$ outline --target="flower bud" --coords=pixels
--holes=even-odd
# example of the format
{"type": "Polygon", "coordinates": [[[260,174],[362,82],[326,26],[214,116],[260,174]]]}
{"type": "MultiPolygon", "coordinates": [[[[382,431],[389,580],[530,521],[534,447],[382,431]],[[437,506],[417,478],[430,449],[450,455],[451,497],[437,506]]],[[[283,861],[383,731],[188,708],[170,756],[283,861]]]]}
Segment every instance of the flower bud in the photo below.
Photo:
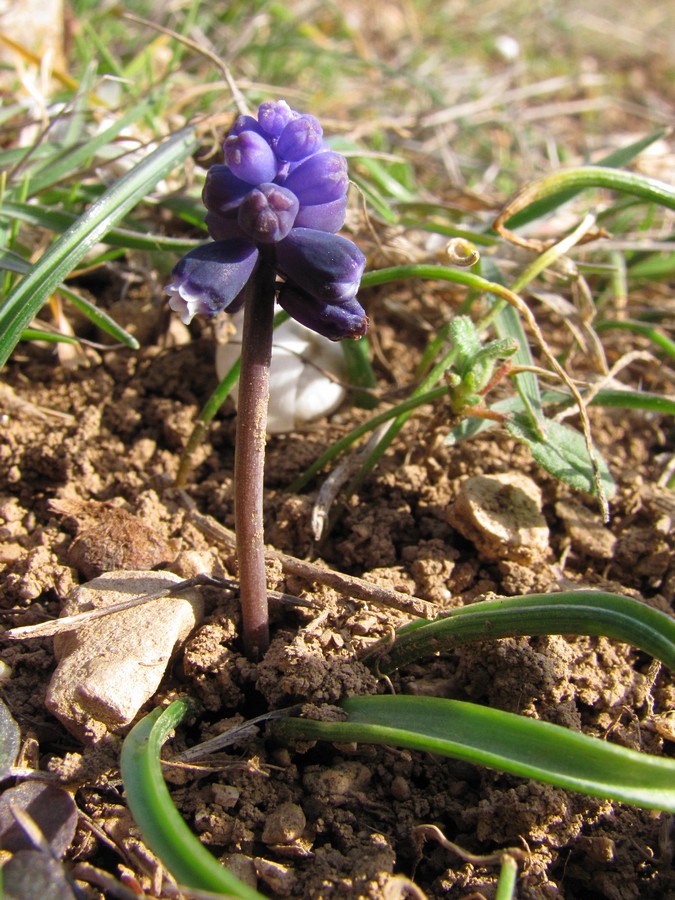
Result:
{"type": "Polygon", "coordinates": [[[235,176],[228,165],[216,164],[208,169],[202,195],[202,200],[207,209],[219,213],[223,213],[236,207],[250,190],[251,185],[235,176]]]}
{"type": "Polygon", "coordinates": [[[277,247],[277,259],[280,270],[303,290],[312,296],[333,303],[342,303],[355,297],[365,265],[365,257],[353,242],[338,235],[303,227],[295,227],[277,247]]]}
{"type": "Polygon", "coordinates": [[[347,201],[345,196],[331,202],[312,206],[301,206],[294,224],[295,227],[304,227],[322,231],[334,233],[341,229],[344,224],[347,201]]]}
{"type": "Polygon", "coordinates": [[[255,241],[263,243],[275,243],[285,238],[293,227],[299,207],[299,201],[293,192],[274,184],[268,183],[260,185],[248,193],[240,205],[238,213],[238,223],[245,234],[255,241]]]}
{"type": "Polygon", "coordinates": [[[291,172],[284,182],[284,187],[294,192],[302,205],[311,205],[324,204],[337,199],[345,195],[348,187],[349,180],[347,162],[344,156],[335,152],[330,151],[317,153],[304,161],[291,172]]]}
{"type": "Polygon", "coordinates": [[[232,239],[205,244],[191,251],[180,260],[173,270],[173,281],[165,289],[170,296],[169,307],[179,313],[181,320],[187,325],[195,314],[213,315],[227,308],[234,309],[238,296],[251,276],[257,261],[259,251],[247,241],[232,239]]]}
{"type": "Polygon", "coordinates": [[[319,122],[313,115],[302,115],[288,123],[280,134],[276,147],[276,152],[281,159],[293,162],[301,160],[317,152],[323,146],[323,131],[319,122]]]}
{"type": "Polygon", "coordinates": [[[265,137],[265,133],[257,119],[249,115],[242,114],[237,116],[228,134],[228,135],[237,135],[245,131],[252,131],[264,137],[265,137]]]}
{"type": "Polygon", "coordinates": [[[241,239],[246,237],[239,224],[237,216],[237,208],[224,214],[208,211],[205,217],[205,223],[210,237],[215,241],[227,240],[233,238],[237,238],[241,239]]]}
{"type": "Polygon", "coordinates": [[[333,341],[339,341],[347,338],[358,339],[366,334],[369,322],[364,310],[355,298],[339,304],[323,302],[301,290],[290,281],[282,286],[278,299],[279,303],[291,317],[313,331],[333,341]]]}
{"type": "Polygon", "coordinates": [[[260,104],[258,111],[258,122],[264,133],[273,138],[278,137],[288,123],[294,119],[299,117],[299,113],[295,112],[284,100],[277,101],[266,101],[260,104]]]}
{"type": "Polygon", "coordinates": [[[231,135],[226,138],[223,147],[226,162],[233,174],[239,179],[250,184],[258,184],[272,181],[277,175],[277,162],[275,154],[271,147],[261,135],[251,130],[246,130],[237,135],[231,135]]]}

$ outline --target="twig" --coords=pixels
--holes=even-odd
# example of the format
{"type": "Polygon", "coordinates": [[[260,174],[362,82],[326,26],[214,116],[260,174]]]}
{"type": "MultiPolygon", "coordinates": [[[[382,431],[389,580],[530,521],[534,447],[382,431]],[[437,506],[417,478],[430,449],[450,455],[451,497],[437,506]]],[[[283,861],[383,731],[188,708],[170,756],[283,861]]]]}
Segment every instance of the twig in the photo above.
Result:
{"type": "MultiPolygon", "coordinates": [[[[211,576],[201,573],[193,577],[169,586],[165,589],[149,594],[142,594],[103,608],[98,608],[40,623],[12,628],[0,634],[0,638],[15,640],[50,637],[80,628],[94,620],[148,603],[158,599],[176,594],[194,587],[214,587],[234,591],[239,591],[239,583],[235,580],[211,576]]],[[[316,604],[306,599],[300,598],[281,592],[267,590],[268,598],[283,604],[308,608],[316,608],[316,604]]]]}
{"type": "Polygon", "coordinates": [[[179,593],[194,587],[211,586],[229,589],[237,588],[238,584],[230,579],[216,578],[202,573],[189,579],[170,585],[166,588],[150,594],[142,594],[106,607],[94,609],[37,624],[16,627],[5,631],[0,637],[12,640],[49,637],[65,632],[75,630],[96,619],[118,612],[133,608],[151,601],[179,593]]]}
{"type": "Polygon", "coordinates": [[[119,13],[120,17],[152,29],[171,37],[204,57],[214,64],[221,72],[227,84],[239,113],[243,115],[248,113],[248,107],[245,99],[238,87],[226,63],[201,43],[192,40],[171,29],[132,13],[125,11],[119,13]]]}
{"type": "MultiPolygon", "coordinates": [[[[433,618],[437,610],[433,604],[420,598],[377,585],[360,578],[337,572],[277,551],[267,549],[265,555],[268,560],[279,560],[284,573],[298,576],[334,589],[348,596],[398,610],[416,617],[433,618]]],[[[186,497],[191,510],[188,516],[193,524],[203,533],[229,549],[235,550],[235,534],[217,522],[211,517],[198,513],[190,500],[186,497]]]]}

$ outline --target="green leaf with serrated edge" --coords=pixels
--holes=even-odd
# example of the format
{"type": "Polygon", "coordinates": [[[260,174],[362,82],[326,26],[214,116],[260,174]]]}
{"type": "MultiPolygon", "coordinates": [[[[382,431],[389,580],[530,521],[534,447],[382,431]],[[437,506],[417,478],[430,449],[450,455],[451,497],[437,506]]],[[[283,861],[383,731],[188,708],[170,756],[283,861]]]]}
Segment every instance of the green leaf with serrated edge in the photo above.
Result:
{"type": "MultiPolygon", "coordinates": [[[[515,438],[529,446],[535,461],[553,476],[579,490],[595,494],[595,482],[593,469],[587,450],[583,435],[570,427],[549,419],[545,420],[545,425],[547,436],[545,440],[535,431],[529,419],[523,413],[516,413],[504,423],[506,428],[515,438]]],[[[600,477],[607,497],[611,498],[615,492],[615,483],[605,463],[597,454],[600,477]]]]}

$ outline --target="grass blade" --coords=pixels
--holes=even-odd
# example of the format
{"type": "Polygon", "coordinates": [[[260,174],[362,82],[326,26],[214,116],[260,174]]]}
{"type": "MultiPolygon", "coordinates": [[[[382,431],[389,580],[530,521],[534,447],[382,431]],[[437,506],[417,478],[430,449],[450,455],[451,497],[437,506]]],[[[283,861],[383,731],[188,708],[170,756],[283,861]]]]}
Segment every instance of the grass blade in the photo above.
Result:
{"type": "Polygon", "coordinates": [[[175,701],[165,710],[158,709],[141,720],[130,732],[123,744],[120,765],[128,806],[147,844],[181,885],[243,900],[265,900],[259,893],[241,882],[217,861],[190,830],[178,812],[172,801],[161,772],[160,751],[169,734],[184,717],[190,707],[184,701],[175,701]]]}
{"type": "Polygon", "coordinates": [[[137,339],[123,328],[105,311],[97,307],[85,298],[62,285],[58,289],[60,294],[67,299],[97,327],[106,333],[115,341],[133,350],[138,350],[140,345],[137,339]]]}
{"type": "Polygon", "coordinates": [[[626,389],[616,390],[607,389],[599,391],[589,405],[609,408],[632,409],[640,409],[661,414],[675,415],[675,399],[667,396],[643,391],[626,389]]]}
{"type": "Polygon", "coordinates": [[[659,204],[669,209],[675,210],[675,188],[664,182],[634,173],[597,166],[582,166],[554,172],[531,182],[512,199],[493,223],[493,228],[509,240],[519,243],[519,239],[505,226],[508,221],[511,228],[515,227],[512,223],[516,215],[538,201],[556,196],[559,205],[561,192],[572,191],[571,196],[587,188],[604,188],[637,197],[642,200],[659,204]]]}
{"type": "Polygon", "coordinates": [[[21,340],[26,341],[41,341],[49,343],[64,343],[72,345],[79,345],[80,342],[74,337],[56,332],[52,332],[36,328],[30,328],[22,332],[21,340]]]}
{"type": "Polygon", "coordinates": [[[330,722],[293,718],[281,721],[278,727],[285,738],[384,744],[424,751],[456,758],[594,796],[608,798],[642,807],[675,812],[675,761],[638,752],[549,723],[460,701],[421,696],[385,695],[346,698],[341,704],[348,717],[346,722],[330,722]]]}
{"type": "Polygon", "coordinates": [[[194,130],[188,126],[172,136],[105,192],[44,254],[31,270],[17,285],[0,308],[0,367],[4,366],[22,333],[57,286],[72,270],[94,244],[98,241],[164,177],[191,154],[197,146],[194,130]]]}
{"type": "MultiPolygon", "coordinates": [[[[553,211],[576,196],[580,192],[581,188],[568,188],[533,202],[510,218],[510,225],[512,229],[521,227],[553,211]]],[[[625,147],[619,148],[598,161],[596,165],[600,167],[619,168],[627,165],[642,152],[647,148],[667,134],[667,130],[661,129],[625,147]]]]}
{"type": "Polygon", "coordinates": [[[671,339],[662,331],[647,323],[627,319],[625,320],[607,320],[599,322],[595,325],[595,330],[599,333],[609,330],[625,330],[645,337],[651,341],[660,349],[667,353],[670,357],[675,359],[675,342],[671,339]]]}
{"type": "MultiPolygon", "coordinates": [[[[125,128],[144,116],[150,108],[150,103],[144,103],[129,110],[111,125],[100,133],[88,139],[85,143],[69,148],[64,152],[47,160],[42,168],[30,175],[29,190],[29,196],[35,196],[47,188],[74,173],[80,173],[94,158],[97,153],[104,147],[112,143],[115,139],[125,128]]],[[[125,153],[122,149],[118,153],[125,153]]]]}
{"type": "MultiPolygon", "coordinates": [[[[171,252],[183,254],[193,249],[204,241],[190,239],[174,238],[163,235],[141,232],[129,229],[111,228],[105,235],[103,239],[107,245],[128,249],[171,252]]],[[[29,224],[46,228],[56,233],[62,233],[77,221],[77,215],[60,210],[51,209],[31,203],[6,202],[0,208],[0,217],[23,221],[29,224]]]]}

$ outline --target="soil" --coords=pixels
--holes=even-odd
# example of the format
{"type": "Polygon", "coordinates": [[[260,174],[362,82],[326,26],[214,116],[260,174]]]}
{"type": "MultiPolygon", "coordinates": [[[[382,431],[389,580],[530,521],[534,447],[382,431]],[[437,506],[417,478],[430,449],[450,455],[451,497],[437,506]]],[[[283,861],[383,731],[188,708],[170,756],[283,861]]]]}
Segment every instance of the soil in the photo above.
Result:
{"type": "MultiPolygon", "coordinates": [[[[249,877],[256,859],[259,889],[270,896],[364,898],[421,897],[394,876],[405,876],[430,898],[494,897],[499,865],[464,861],[437,843],[415,841],[415,827],[432,823],[469,854],[488,854],[505,847],[520,847],[519,898],[675,899],[672,823],[669,816],[590,798],[459,762],[400,749],[322,745],[284,747],[261,729],[254,738],[192,772],[168,771],[175,803],[209,849],[249,877]]],[[[80,359],[59,360],[52,348],[23,344],[5,370],[1,396],[0,547],[3,619],[8,628],[57,616],[70,589],[107,570],[194,565],[236,578],[234,552],[197,526],[191,507],[231,528],[234,410],[226,404],[200,447],[184,493],[173,486],[180,456],[201,407],[215,386],[213,333],[209,324],[193,323],[189,331],[169,319],[162,297],[139,288],[119,302],[120,286],[113,277],[105,284],[82,281],[122,324],[142,335],[142,351],[88,349],[80,359]]],[[[319,483],[300,495],[286,490],[292,479],[367,412],[348,406],[304,431],[269,438],[266,472],[266,541],[275,549],[420,598],[441,610],[472,602],[489,592],[510,595],[577,585],[626,593],[671,612],[675,593],[674,494],[657,484],[674,427],[667,417],[591,409],[594,437],[619,484],[609,525],[603,526],[596,501],[557,482],[533,463],[528,451],[497,428],[455,447],[445,446],[449,415],[442,407],[423,411],[408,423],[382,464],[344,509],[328,539],[316,548],[308,522],[319,483]],[[448,513],[466,477],[509,473],[527,474],[540,487],[550,544],[544,559],[487,559],[449,520],[448,513]]],[[[237,597],[211,587],[202,589],[206,617],[175,655],[157,691],[138,715],[185,694],[199,700],[202,711],[177,732],[173,746],[182,749],[269,709],[296,703],[334,703],[345,695],[392,690],[467,699],[564,725],[631,747],[673,756],[675,737],[659,724],[675,705],[672,676],[633,648],[601,638],[537,637],[470,645],[406,668],[390,684],[378,680],[357,660],[361,650],[410,618],[406,614],[303,579],[271,564],[268,587],[311,601],[313,606],[274,605],[272,647],[257,666],[241,654],[237,597]]],[[[45,693],[56,662],[51,638],[2,642],[0,655],[11,671],[1,691],[23,734],[22,761],[73,792],[81,817],[64,861],[87,897],[122,896],[120,884],[144,896],[169,896],[126,813],[117,766],[120,734],[80,741],[45,709],[45,693]],[[119,888],[101,887],[103,872],[115,877],[119,888]]],[[[463,299],[460,291],[427,284],[363,293],[376,340],[379,390],[393,397],[411,381],[429,329],[437,329],[463,299]]],[[[631,365],[630,380],[650,390],[669,391],[667,370],[640,357],[631,365]]],[[[622,332],[602,337],[610,365],[635,346],[622,332]]],[[[567,337],[552,313],[543,313],[540,324],[557,350],[567,337]]],[[[573,353],[573,374],[583,375],[584,360],[573,353]]]]}

